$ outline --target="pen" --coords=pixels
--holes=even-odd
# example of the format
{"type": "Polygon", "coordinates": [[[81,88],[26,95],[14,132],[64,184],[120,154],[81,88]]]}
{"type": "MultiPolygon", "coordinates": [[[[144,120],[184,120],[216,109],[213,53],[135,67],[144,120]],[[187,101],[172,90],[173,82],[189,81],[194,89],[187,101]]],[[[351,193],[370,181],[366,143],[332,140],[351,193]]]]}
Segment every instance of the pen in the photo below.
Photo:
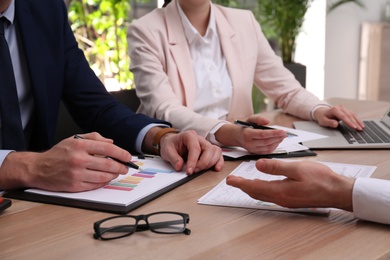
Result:
{"type": "MultiPolygon", "coordinates": [[[[255,129],[271,130],[275,130],[277,129],[267,126],[260,125],[253,123],[239,120],[235,120],[234,123],[235,124],[240,125],[244,127],[249,127],[255,129]]],[[[296,134],[286,131],[286,134],[289,136],[297,136],[296,134]]]]}
{"type": "MultiPolygon", "coordinates": [[[[131,162],[125,162],[115,158],[109,156],[105,156],[105,158],[114,160],[115,161],[131,168],[136,169],[140,169],[140,167],[134,163],[130,161],[131,162]]],[[[76,134],[75,136],[74,134],[74,138],[77,139],[84,139],[84,138],[76,134]]]]}

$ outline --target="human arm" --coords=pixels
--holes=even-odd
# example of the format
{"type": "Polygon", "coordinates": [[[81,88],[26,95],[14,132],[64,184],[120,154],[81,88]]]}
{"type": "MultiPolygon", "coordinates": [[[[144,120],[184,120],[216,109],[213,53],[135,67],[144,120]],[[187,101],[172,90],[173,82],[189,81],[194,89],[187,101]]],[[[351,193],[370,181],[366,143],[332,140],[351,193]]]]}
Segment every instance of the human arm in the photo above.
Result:
{"type": "Polygon", "coordinates": [[[127,167],[113,160],[105,158],[107,156],[118,159],[122,161],[131,161],[131,155],[126,151],[114,145],[112,140],[104,138],[97,133],[82,134],[83,139],[67,138],[45,152],[11,152],[5,158],[0,168],[0,189],[31,188],[37,188],[54,191],[77,192],[99,188],[105,185],[120,174],[126,174],[128,170],[127,167]]]}
{"type": "Polygon", "coordinates": [[[256,86],[272,100],[278,108],[282,108],[284,112],[288,113],[306,120],[315,120],[322,126],[331,127],[335,128],[340,120],[345,122],[349,126],[360,131],[364,126],[360,119],[352,112],[340,105],[336,106],[332,106],[320,100],[311,93],[301,86],[292,73],[285,68],[281,60],[270,47],[256,20],[252,18],[252,22],[258,44],[256,69],[254,81],[256,86]]]}
{"type": "Polygon", "coordinates": [[[353,212],[356,218],[386,224],[390,224],[390,181],[368,178],[359,178],[355,179],[342,176],[335,173],[329,168],[323,164],[308,161],[304,162],[284,162],[276,160],[269,160],[263,159],[256,162],[256,167],[261,171],[269,174],[286,176],[286,179],[275,181],[249,180],[239,177],[230,175],[227,179],[227,184],[241,189],[255,199],[272,202],[285,207],[295,208],[306,207],[330,207],[337,208],[353,212]]]}

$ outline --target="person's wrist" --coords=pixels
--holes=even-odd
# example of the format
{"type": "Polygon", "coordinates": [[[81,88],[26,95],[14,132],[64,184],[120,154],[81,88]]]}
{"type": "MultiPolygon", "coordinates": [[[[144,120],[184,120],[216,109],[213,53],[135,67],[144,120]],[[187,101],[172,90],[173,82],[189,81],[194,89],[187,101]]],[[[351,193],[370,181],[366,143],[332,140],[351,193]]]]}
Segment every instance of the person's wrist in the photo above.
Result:
{"type": "Polygon", "coordinates": [[[321,110],[325,110],[331,108],[331,106],[329,105],[321,104],[323,105],[318,105],[311,110],[310,113],[311,119],[316,122],[318,122],[319,115],[321,112],[321,110]]]}
{"type": "Polygon", "coordinates": [[[222,145],[231,146],[235,146],[240,145],[240,141],[241,127],[230,123],[228,124],[224,124],[215,134],[216,140],[218,140],[222,145]]]}
{"type": "Polygon", "coordinates": [[[338,201],[338,204],[334,207],[341,209],[352,212],[353,210],[353,205],[352,196],[355,179],[343,176],[339,176],[339,178],[340,184],[335,186],[338,187],[339,191],[334,194],[337,196],[334,201],[338,201]]]}
{"type": "Polygon", "coordinates": [[[36,159],[32,160],[30,158],[36,153],[24,152],[15,152],[13,151],[8,154],[4,160],[1,166],[1,189],[10,189],[21,188],[30,186],[34,183],[33,174],[32,168],[33,168],[35,164],[31,163],[36,161],[36,159]]]}
{"type": "Polygon", "coordinates": [[[152,147],[153,147],[155,153],[159,155],[160,155],[161,145],[162,142],[164,138],[165,137],[169,134],[177,133],[179,132],[177,129],[173,128],[162,128],[156,133],[153,139],[152,147]]]}

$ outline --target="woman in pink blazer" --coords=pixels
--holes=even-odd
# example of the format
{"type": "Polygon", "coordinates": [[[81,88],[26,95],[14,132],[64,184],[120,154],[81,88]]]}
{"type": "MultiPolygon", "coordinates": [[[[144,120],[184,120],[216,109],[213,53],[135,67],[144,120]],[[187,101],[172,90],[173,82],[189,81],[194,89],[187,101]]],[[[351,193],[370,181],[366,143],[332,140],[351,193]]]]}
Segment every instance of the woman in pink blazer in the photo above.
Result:
{"type": "Polygon", "coordinates": [[[131,24],[128,29],[128,40],[131,69],[134,75],[137,94],[141,101],[141,105],[138,111],[152,117],[172,122],[173,126],[181,130],[192,129],[215,144],[245,147],[249,152],[262,154],[272,152],[287,134],[281,130],[266,131],[240,127],[231,123],[234,119],[241,119],[263,125],[268,124],[269,120],[253,114],[253,109],[251,96],[253,84],[257,87],[283,111],[306,120],[317,120],[322,126],[337,127],[338,120],[342,120],[353,128],[362,129],[363,124],[354,114],[340,106],[333,107],[321,101],[303,88],[283,65],[280,58],[273,52],[253,15],[250,11],[223,7],[212,3],[208,0],[174,0],[164,8],[154,10],[131,24]]]}

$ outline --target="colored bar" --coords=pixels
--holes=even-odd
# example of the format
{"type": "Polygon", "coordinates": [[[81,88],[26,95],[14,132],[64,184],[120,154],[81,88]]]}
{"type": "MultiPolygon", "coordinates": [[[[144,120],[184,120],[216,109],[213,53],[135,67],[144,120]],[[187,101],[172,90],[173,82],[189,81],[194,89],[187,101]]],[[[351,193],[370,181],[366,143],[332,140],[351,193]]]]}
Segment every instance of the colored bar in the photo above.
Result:
{"type": "Polygon", "coordinates": [[[158,173],[172,173],[173,171],[174,170],[164,169],[148,168],[146,168],[145,171],[148,171],[158,173]]]}
{"type": "Polygon", "coordinates": [[[139,181],[139,182],[143,180],[143,178],[141,177],[130,176],[126,176],[124,179],[128,180],[139,181]]]}
{"type": "Polygon", "coordinates": [[[115,186],[108,185],[103,188],[116,190],[127,191],[131,191],[134,189],[129,187],[125,187],[115,186]]]}
{"type": "Polygon", "coordinates": [[[142,170],[137,173],[143,174],[154,175],[157,173],[154,171],[150,171],[142,170]]]}
{"type": "Polygon", "coordinates": [[[118,182],[114,182],[116,183],[112,183],[109,185],[116,186],[129,187],[134,188],[139,185],[135,184],[125,183],[118,182]]]}
{"type": "Polygon", "coordinates": [[[125,183],[134,184],[138,184],[142,181],[138,180],[132,180],[126,179],[122,179],[117,182],[125,183]]]}
{"type": "Polygon", "coordinates": [[[131,175],[133,176],[145,178],[152,178],[155,176],[153,175],[145,174],[135,173],[131,175]]]}

